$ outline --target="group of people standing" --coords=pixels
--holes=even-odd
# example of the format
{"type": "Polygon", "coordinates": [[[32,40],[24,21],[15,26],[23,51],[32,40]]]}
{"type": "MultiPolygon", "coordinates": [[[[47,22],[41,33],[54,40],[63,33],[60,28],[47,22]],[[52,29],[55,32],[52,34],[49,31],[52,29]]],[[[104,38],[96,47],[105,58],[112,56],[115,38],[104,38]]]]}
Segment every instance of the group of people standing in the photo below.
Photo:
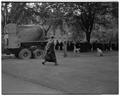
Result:
{"type": "MultiPolygon", "coordinates": [[[[101,50],[106,51],[106,50],[110,51],[111,47],[112,49],[116,47],[115,46],[115,44],[107,43],[101,43],[95,42],[91,44],[86,42],[81,42],[83,43],[79,42],[67,41],[67,51],[72,51],[76,48],[79,48],[81,53],[82,52],[83,52],[84,49],[84,52],[91,51],[95,51],[99,48],[101,50]]],[[[61,40],[59,43],[58,39],[55,43],[54,36],[52,36],[48,42],[46,46],[45,51],[44,61],[42,63],[44,66],[46,62],[54,62],[56,66],[57,65],[58,65],[55,53],[55,50],[63,50],[63,43],[61,40]]],[[[117,48],[118,46],[119,45],[116,46],[117,48]]]]}
{"type": "MultiPolygon", "coordinates": [[[[105,43],[100,42],[96,42],[96,41],[92,43],[83,42],[77,41],[76,42],[72,41],[67,41],[67,51],[74,51],[75,48],[80,49],[80,52],[97,51],[97,47],[98,48],[104,51],[110,51],[112,49],[113,50],[117,50],[118,49],[118,45],[114,43],[106,42],[107,43],[103,42],[105,43]]],[[[55,45],[55,49],[58,50],[63,50],[63,42],[62,41],[60,42],[57,41],[55,45]]]]}
{"type": "Polygon", "coordinates": [[[61,41],[55,40],[57,41],[53,43],[55,43],[55,49],[58,50],[63,50],[63,42],[61,41]]]}
{"type": "Polygon", "coordinates": [[[98,50],[96,49],[99,48],[104,51],[117,50],[118,50],[118,44],[116,43],[107,42],[107,43],[93,42],[92,45],[92,50],[94,51],[98,50]]]}
{"type": "MultiPolygon", "coordinates": [[[[63,43],[63,41],[56,40],[55,45],[55,49],[57,50],[61,50],[62,51],[64,46],[63,43]]],[[[67,51],[73,51],[74,49],[74,42],[72,41],[67,41],[67,51]]]]}

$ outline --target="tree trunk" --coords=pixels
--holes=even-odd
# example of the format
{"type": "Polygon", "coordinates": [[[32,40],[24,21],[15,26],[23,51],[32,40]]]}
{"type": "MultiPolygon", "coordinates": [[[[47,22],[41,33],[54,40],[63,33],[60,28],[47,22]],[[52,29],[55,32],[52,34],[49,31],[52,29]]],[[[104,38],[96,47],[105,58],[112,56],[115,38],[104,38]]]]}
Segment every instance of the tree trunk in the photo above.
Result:
{"type": "Polygon", "coordinates": [[[90,38],[91,32],[86,32],[86,40],[89,44],[90,42],[90,38]]]}
{"type": "Polygon", "coordinates": [[[67,57],[67,42],[65,41],[63,42],[64,50],[64,57],[67,57]]]}

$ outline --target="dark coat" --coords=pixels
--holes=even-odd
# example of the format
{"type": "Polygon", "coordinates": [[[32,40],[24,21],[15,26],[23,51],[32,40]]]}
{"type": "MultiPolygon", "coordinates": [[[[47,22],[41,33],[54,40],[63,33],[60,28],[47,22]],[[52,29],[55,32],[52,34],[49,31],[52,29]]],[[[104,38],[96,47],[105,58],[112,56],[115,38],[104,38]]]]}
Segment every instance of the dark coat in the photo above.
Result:
{"type": "Polygon", "coordinates": [[[54,47],[54,41],[49,41],[51,42],[48,42],[46,47],[45,58],[44,57],[45,61],[52,62],[56,62],[56,57],[54,47]]]}

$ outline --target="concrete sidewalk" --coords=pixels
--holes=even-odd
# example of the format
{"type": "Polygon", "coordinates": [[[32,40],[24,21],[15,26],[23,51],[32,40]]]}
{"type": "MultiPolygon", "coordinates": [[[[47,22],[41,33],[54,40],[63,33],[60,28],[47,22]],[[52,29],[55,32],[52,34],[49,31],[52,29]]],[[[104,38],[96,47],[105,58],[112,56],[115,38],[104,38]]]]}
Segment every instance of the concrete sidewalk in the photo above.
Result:
{"type": "Polygon", "coordinates": [[[95,53],[85,53],[77,54],[80,56],[72,56],[75,54],[70,54],[69,52],[68,57],[64,58],[62,55],[62,53],[58,54],[57,53],[57,57],[59,64],[58,66],[53,66],[55,65],[51,62],[52,63],[47,62],[45,66],[42,65],[42,60],[38,59],[31,59],[25,60],[19,59],[13,58],[15,59],[2,59],[2,72],[6,74],[6,73],[16,78],[20,78],[20,82],[18,79],[15,83],[11,78],[7,76],[6,79],[3,75],[3,92],[4,94],[8,94],[13,92],[14,94],[17,93],[26,94],[24,93],[35,94],[50,94],[55,95],[60,93],[61,94],[72,94],[76,95],[85,94],[112,94],[118,94],[118,52],[109,52],[104,55],[106,56],[101,57],[94,55],[95,53]],[[27,82],[21,82],[21,80],[24,80],[29,81],[27,82]],[[32,85],[29,83],[30,82],[32,82],[32,85]],[[18,84],[19,85],[21,86],[19,88],[18,84]]]}
{"type": "Polygon", "coordinates": [[[40,96],[40,94],[44,95],[45,93],[45,95],[52,94],[62,94],[62,92],[54,90],[55,89],[51,89],[40,85],[25,81],[18,78],[16,78],[14,77],[3,73],[2,76],[2,94],[6,95],[7,94],[12,94],[10,95],[15,94],[15,95],[20,94],[39,94],[40,96]]]}

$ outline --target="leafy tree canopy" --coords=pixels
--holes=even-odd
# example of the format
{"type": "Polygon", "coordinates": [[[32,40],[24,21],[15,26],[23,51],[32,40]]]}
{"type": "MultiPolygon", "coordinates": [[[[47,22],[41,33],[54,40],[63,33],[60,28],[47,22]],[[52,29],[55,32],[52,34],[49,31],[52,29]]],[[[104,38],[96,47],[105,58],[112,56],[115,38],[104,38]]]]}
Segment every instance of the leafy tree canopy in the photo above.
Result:
{"type": "MultiPolygon", "coordinates": [[[[5,25],[6,23],[13,22],[19,24],[28,24],[31,22],[43,25],[51,25],[55,28],[59,26],[64,33],[66,33],[66,31],[64,28],[64,22],[65,22],[69,25],[74,25],[75,28],[76,26],[76,33],[79,33],[80,30],[84,31],[86,35],[86,39],[89,43],[90,41],[90,39],[91,33],[94,27],[94,24],[99,24],[103,26],[105,26],[109,25],[113,18],[115,18],[117,22],[118,20],[118,2],[35,2],[37,3],[22,2],[16,3],[18,2],[2,2],[2,12],[3,20],[2,24],[5,25]]],[[[47,27],[50,28],[50,27],[51,26],[47,27]]]]}

